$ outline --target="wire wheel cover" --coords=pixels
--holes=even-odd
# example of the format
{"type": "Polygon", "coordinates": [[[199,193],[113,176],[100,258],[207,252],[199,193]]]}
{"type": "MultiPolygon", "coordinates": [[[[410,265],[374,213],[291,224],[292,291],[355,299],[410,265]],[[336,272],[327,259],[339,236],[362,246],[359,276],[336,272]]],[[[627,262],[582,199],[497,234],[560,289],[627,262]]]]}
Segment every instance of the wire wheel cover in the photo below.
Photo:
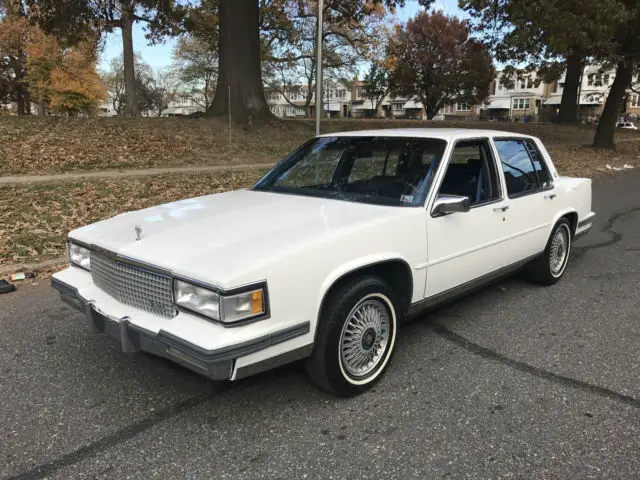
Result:
{"type": "Polygon", "coordinates": [[[391,330],[391,322],[389,313],[387,308],[381,300],[374,298],[367,298],[359,303],[352,309],[344,325],[340,340],[340,356],[343,367],[350,376],[357,377],[365,377],[374,372],[381,363],[383,359],[389,343],[391,330]]]}

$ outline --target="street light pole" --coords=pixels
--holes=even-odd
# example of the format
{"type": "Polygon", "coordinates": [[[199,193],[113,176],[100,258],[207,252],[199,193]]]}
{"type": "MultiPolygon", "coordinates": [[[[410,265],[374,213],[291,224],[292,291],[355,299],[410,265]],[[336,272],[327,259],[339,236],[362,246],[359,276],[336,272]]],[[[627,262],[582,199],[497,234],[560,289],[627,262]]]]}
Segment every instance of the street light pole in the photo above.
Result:
{"type": "Polygon", "coordinates": [[[322,58],[323,34],[323,0],[318,0],[317,27],[317,45],[316,74],[316,100],[315,104],[316,108],[316,136],[320,135],[320,122],[323,98],[322,94],[323,90],[322,58]]]}

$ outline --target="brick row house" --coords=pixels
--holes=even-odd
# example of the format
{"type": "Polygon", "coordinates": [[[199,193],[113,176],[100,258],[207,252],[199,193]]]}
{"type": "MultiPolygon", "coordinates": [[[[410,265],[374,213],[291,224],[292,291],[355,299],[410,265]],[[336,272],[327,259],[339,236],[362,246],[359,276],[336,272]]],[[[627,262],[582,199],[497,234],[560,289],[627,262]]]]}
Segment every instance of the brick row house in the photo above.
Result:
{"type": "MultiPolygon", "coordinates": [[[[565,81],[564,75],[554,82],[545,82],[533,72],[510,80],[505,78],[501,71],[490,86],[490,94],[486,101],[479,105],[461,102],[444,106],[435,119],[483,119],[497,121],[552,121],[558,113],[565,81]]],[[[376,110],[375,100],[365,97],[363,81],[356,79],[350,82],[326,82],[323,94],[323,109],[327,118],[374,118],[397,119],[426,119],[426,114],[420,101],[416,98],[389,96],[384,98],[376,110]]],[[[586,122],[596,121],[602,110],[616,71],[603,72],[599,66],[588,66],[583,71],[579,102],[576,108],[581,119],[586,122]]],[[[315,116],[315,91],[311,95],[311,99],[307,106],[307,88],[303,86],[293,86],[283,89],[265,88],[266,100],[273,114],[282,118],[299,118],[315,116]]],[[[162,113],[163,116],[182,116],[204,111],[203,102],[196,102],[191,97],[177,95],[162,113]]],[[[630,119],[640,118],[640,94],[629,89],[624,116],[630,119]]],[[[102,115],[111,116],[116,114],[110,102],[106,103],[101,110],[102,115]]],[[[640,78],[636,75],[634,81],[640,93],[640,78]]]]}
{"type": "MultiPolygon", "coordinates": [[[[323,98],[323,107],[325,114],[328,118],[369,118],[426,119],[426,114],[421,103],[417,98],[397,97],[386,96],[377,108],[375,99],[367,98],[364,92],[364,82],[356,79],[348,85],[341,83],[330,83],[325,86],[323,98]]],[[[315,92],[313,93],[308,110],[304,108],[307,91],[306,87],[293,86],[286,89],[276,89],[265,87],[265,95],[271,111],[274,115],[284,118],[304,117],[308,111],[310,116],[315,116],[315,92]]],[[[465,103],[460,103],[446,106],[439,114],[440,119],[452,117],[460,118],[467,117],[478,117],[478,106],[465,103]]]]}
{"type": "Polygon", "coordinates": [[[491,120],[507,120],[511,119],[522,120],[539,117],[546,97],[548,96],[549,86],[537,78],[535,74],[531,74],[508,81],[500,71],[491,85],[489,98],[479,108],[480,118],[491,120]]]}

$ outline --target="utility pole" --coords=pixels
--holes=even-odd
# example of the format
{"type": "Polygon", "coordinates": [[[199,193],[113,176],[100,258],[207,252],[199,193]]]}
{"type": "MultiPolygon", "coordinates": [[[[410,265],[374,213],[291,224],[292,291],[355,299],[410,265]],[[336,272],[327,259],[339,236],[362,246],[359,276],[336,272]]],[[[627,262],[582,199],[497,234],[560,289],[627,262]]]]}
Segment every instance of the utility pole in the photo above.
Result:
{"type": "Polygon", "coordinates": [[[317,43],[316,47],[317,49],[316,72],[316,100],[315,104],[316,108],[316,136],[320,135],[320,123],[323,98],[322,94],[323,90],[322,56],[323,38],[323,0],[318,0],[317,29],[317,43]]]}

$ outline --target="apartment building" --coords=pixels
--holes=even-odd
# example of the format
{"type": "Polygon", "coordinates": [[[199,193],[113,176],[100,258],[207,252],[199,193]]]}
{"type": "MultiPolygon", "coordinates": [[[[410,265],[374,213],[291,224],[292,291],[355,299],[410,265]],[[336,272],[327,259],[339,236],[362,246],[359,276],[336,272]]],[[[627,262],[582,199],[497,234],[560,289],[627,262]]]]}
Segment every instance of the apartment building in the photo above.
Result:
{"type": "Polygon", "coordinates": [[[205,105],[204,96],[197,94],[183,94],[177,93],[172,100],[168,103],[167,108],[161,112],[161,117],[171,117],[192,115],[206,110],[204,106],[205,105]]]}
{"type": "MultiPolygon", "coordinates": [[[[585,67],[582,73],[582,81],[580,87],[580,96],[576,107],[579,117],[588,121],[596,118],[601,113],[609,91],[615,77],[615,71],[603,72],[599,66],[594,65],[585,67]]],[[[560,79],[549,84],[549,94],[544,104],[547,109],[546,116],[548,120],[552,120],[557,115],[561,101],[565,82],[565,74],[563,74],[560,79]]]]}
{"type": "MultiPolygon", "coordinates": [[[[564,75],[557,80],[549,83],[538,77],[535,72],[525,73],[515,78],[508,78],[500,71],[490,87],[490,95],[481,105],[459,102],[444,106],[439,112],[435,119],[473,119],[531,121],[552,121],[558,114],[565,81],[564,75]]],[[[364,82],[356,78],[353,82],[326,82],[323,94],[323,109],[327,118],[372,118],[427,119],[426,113],[419,99],[387,95],[376,110],[375,100],[365,97],[364,82]]],[[[603,72],[599,66],[587,66],[583,71],[579,100],[576,106],[579,117],[585,121],[595,121],[601,112],[615,76],[615,71],[603,72]]],[[[311,117],[315,116],[315,92],[311,92],[311,99],[307,106],[307,88],[303,86],[293,86],[283,89],[265,88],[265,97],[272,113],[280,118],[294,118],[311,117]]],[[[163,112],[161,116],[185,116],[204,111],[204,102],[187,95],[178,94],[163,112]]],[[[640,94],[630,90],[628,94],[625,115],[631,119],[640,118],[640,94]]],[[[110,101],[101,107],[101,115],[108,116],[117,115],[110,101]]],[[[634,81],[636,91],[640,92],[640,78],[637,74],[634,81]]],[[[156,114],[145,112],[149,116],[156,114]]]]}
{"type": "Polygon", "coordinates": [[[527,74],[519,78],[507,78],[504,73],[500,71],[490,86],[490,96],[479,108],[481,118],[492,120],[499,120],[516,119],[521,120],[539,116],[544,102],[548,94],[549,87],[542,79],[537,77],[535,73],[527,74]]]}
{"type": "MultiPolygon", "coordinates": [[[[311,93],[311,99],[307,107],[308,88],[304,86],[291,86],[280,89],[265,87],[265,97],[272,113],[278,117],[287,118],[294,118],[315,115],[315,91],[311,93]]],[[[323,109],[328,118],[340,118],[349,116],[351,111],[351,89],[346,85],[336,82],[328,82],[324,85],[323,100],[323,109]]]]}

